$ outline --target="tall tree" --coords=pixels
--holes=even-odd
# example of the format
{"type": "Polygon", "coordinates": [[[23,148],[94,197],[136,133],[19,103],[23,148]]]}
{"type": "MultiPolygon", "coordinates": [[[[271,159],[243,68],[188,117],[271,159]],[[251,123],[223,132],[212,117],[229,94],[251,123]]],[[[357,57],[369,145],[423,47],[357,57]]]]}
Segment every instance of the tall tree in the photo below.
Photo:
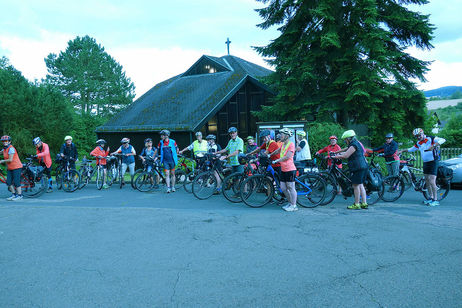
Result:
{"type": "Polygon", "coordinates": [[[428,16],[412,11],[405,6],[412,4],[425,5],[427,0],[259,0],[268,6],[257,10],[264,21],[258,26],[264,29],[277,25],[281,34],[268,45],[255,48],[262,55],[270,58],[269,63],[275,66],[276,70],[267,80],[279,90],[272,106],[263,108],[260,117],[267,119],[283,118],[289,120],[301,119],[310,113],[316,112],[319,119],[336,121],[345,126],[354,123],[365,123],[378,133],[398,127],[407,129],[424,121],[425,97],[409,79],[415,78],[423,81],[429,63],[415,58],[406,53],[406,48],[413,46],[424,49],[432,48],[431,41],[434,28],[429,22],[428,16]]]}
{"type": "Polygon", "coordinates": [[[69,98],[75,107],[80,110],[82,114],[86,114],[95,113],[99,115],[108,115],[118,111],[122,108],[131,103],[134,97],[134,85],[131,81],[125,74],[121,65],[113,59],[95,39],[88,36],[78,37],[73,40],[68,42],[68,46],[64,52],[60,52],[59,56],[53,53],[49,54],[45,61],[48,70],[47,81],[48,82],[59,87],[65,97],[69,98]]]}

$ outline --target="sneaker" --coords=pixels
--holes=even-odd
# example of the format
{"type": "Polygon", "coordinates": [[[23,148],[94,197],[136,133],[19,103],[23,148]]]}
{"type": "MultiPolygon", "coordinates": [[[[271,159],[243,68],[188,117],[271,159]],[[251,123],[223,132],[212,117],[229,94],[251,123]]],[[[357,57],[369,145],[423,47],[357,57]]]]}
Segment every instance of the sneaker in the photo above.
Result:
{"type": "Polygon", "coordinates": [[[7,201],[11,201],[17,196],[14,194],[13,193],[10,197],[6,198],[7,201]]]}
{"type": "Polygon", "coordinates": [[[221,193],[221,191],[217,189],[218,190],[214,190],[216,191],[212,194],[216,195],[220,195],[221,193]]]}
{"type": "Polygon", "coordinates": [[[170,193],[171,191],[171,189],[169,188],[167,188],[166,193],[170,193]]]}
{"type": "Polygon", "coordinates": [[[53,191],[53,190],[50,186],[47,190],[47,193],[52,193],[53,191]]]}
{"type": "Polygon", "coordinates": [[[108,189],[109,187],[109,185],[105,184],[101,187],[104,189],[108,189]]]}
{"type": "Polygon", "coordinates": [[[172,187],[171,190],[171,192],[175,192],[176,191],[175,187],[172,187]]]}
{"type": "Polygon", "coordinates": [[[362,209],[368,209],[368,204],[366,203],[361,203],[360,206],[362,209]]]}
{"type": "Polygon", "coordinates": [[[23,196],[21,195],[16,195],[15,198],[12,199],[12,201],[18,201],[23,199],[23,196]]]}
{"type": "Polygon", "coordinates": [[[423,203],[424,205],[428,205],[434,200],[430,199],[427,199],[429,200],[424,200],[423,203]]]}
{"type": "Polygon", "coordinates": [[[298,209],[297,205],[290,205],[283,207],[284,210],[290,212],[295,211],[299,210],[298,209]]]}
{"type": "Polygon", "coordinates": [[[439,201],[435,200],[433,200],[433,201],[428,204],[428,205],[432,207],[437,206],[441,205],[440,204],[439,201]]]}
{"type": "Polygon", "coordinates": [[[359,204],[353,204],[349,206],[348,205],[347,209],[357,210],[361,209],[361,205],[359,204]]]}

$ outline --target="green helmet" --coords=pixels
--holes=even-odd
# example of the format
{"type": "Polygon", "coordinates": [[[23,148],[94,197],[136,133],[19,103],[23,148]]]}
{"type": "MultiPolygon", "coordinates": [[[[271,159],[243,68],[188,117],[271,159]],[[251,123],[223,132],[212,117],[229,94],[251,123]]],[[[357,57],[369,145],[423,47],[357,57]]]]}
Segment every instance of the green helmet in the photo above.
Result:
{"type": "Polygon", "coordinates": [[[356,136],[355,131],[353,130],[348,130],[346,131],[342,134],[341,140],[342,139],[350,138],[356,136]]]}

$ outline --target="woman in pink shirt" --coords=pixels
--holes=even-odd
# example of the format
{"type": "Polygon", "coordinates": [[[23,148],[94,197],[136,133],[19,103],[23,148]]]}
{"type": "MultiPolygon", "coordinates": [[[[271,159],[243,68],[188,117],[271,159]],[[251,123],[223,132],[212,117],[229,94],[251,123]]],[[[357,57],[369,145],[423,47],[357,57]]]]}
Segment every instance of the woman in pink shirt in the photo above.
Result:
{"type": "Polygon", "coordinates": [[[278,151],[280,152],[280,158],[274,161],[273,163],[280,163],[281,167],[281,171],[280,184],[281,188],[289,203],[282,208],[286,211],[294,211],[299,210],[296,203],[297,199],[297,193],[295,188],[295,184],[296,168],[293,161],[293,157],[295,152],[295,144],[288,139],[293,134],[291,130],[287,128],[284,128],[279,131],[281,134],[281,138],[282,144],[278,151]]]}

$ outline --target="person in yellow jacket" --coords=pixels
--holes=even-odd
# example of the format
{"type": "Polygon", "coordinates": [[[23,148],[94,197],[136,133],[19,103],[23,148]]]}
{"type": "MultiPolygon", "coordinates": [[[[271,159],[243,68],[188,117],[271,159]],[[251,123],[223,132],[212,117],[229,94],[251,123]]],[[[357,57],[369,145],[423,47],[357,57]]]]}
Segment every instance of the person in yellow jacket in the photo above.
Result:
{"type": "Polygon", "coordinates": [[[191,144],[179,152],[179,154],[183,154],[183,152],[188,151],[192,151],[195,158],[199,158],[204,156],[204,154],[208,152],[208,145],[207,141],[203,140],[202,133],[200,132],[196,132],[196,136],[197,140],[196,140],[191,144]]]}

